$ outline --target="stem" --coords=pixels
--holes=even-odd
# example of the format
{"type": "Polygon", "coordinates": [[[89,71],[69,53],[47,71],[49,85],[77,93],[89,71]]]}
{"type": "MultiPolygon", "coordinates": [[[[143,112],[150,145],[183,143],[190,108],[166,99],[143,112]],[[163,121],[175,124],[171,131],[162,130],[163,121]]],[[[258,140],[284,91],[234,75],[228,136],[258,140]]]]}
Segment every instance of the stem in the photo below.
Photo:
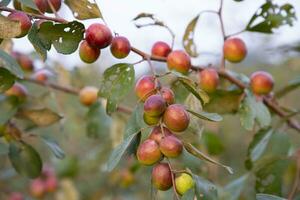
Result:
{"type": "Polygon", "coordinates": [[[240,34],[245,32],[247,30],[243,29],[245,30],[242,30],[238,32],[231,34],[228,35],[224,38],[226,39],[240,34]]]}
{"type": "Polygon", "coordinates": [[[177,192],[175,182],[175,173],[172,172],[175,170],[173,170],[170,162],[168,158],[166,158],[167,162],[172,174],[172,181],[173,189],[175,196],[177,200],[180,200],[180,198],[177,192]]]}
{"type": "Polygon", "coordinates": [[[296,193],[298,189],[300,176],[300,155],[296,155],[296,158],[297,166],[295,180],[291,191],[288,196],[288,200],[293,200],[296,193]]]}
{"type": "MultiPolygon", "coordinates": [[[[218,11],[218,15],[220,23],[222,36],[223,38],[223,44],[226,39],[226,37],[224,25],[222,14],[223,6],[224,1],[222,0],[220,0],[220,7],[218,11]]],[[[223,70],[224,72],[225,68],[225,60],[224,53],[222,50],[221,63],[221,68],[220,66],[221,70],[223,70]]]]}

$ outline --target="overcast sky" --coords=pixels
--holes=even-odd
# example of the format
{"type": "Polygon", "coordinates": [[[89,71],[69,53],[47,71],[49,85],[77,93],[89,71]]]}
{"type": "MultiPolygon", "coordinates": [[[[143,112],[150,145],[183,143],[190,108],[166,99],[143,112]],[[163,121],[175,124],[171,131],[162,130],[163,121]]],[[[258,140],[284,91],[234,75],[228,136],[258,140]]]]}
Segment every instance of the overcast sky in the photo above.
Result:
{"type": "MultiPolygon", "coordinates": [[[[191,19],[192,19],[202,10],[218,10],[220,0],[121,0],[98,0],[97,3],[106,21],[111,29],[121,35],[127,36],[133,46],[146,51],[150,51],[152,44],[159,39],[170,43],[171,39],[166,30],[158,27],[148,27],[141,29],[137,29],[132,21],[135,16],[142,12],[152,13],[165,22],[176,34],[175,49],[182,49],[182,38],[185,28],[191,19]]],[[[249,50],[249,55],[245,61],[248,64],[254,62],[254,57],[258,57],[262,61],[277,61],[281,59],[280,56],[274,56],[270,59],[270,54],[265,50],[283,44],[289,44],[300,40],[300,23],[298,20],[293,27],[286,26],[277,30],[275,34],[271,35],[252,33],[244,33],[238,36],[245,40],[249,50]]],[[[222,39],[220,33],[219,22],[217,18],[214,14],[204,14],[198,22],[195,36],[195,40],[200,54],[199,58],[193,60],[194,64],[199,64],[216,63],[222,47],[222,39]]],[[[245,0],[241,3],[237,3],[232,0],[224,0],[224,17],[226,33],[229,34],[242,30],[245,26],[253,14],[266,0],[245,0]]],[[[59,55],[52,49],[49,56],[51,58],[62,60],[67,67],[71,67],[75,65],[82,65],[77,52],[71,55],[59,55]]],[[[15,41],[15,49],[28,52],[33,49],[26,39],[19,39],[15,41]],[[29,46],[24,49],[24,45],[29,46]]],[[[293,4],[296,9],[296,13],[300,14],[300,0],[274,0],[277,4],[282,4],[287,2],[293,4]]],[[[62,16],[72,20],[72,14],[65,5],[58,13],[62,16]]],[[[107,67],[116,61],[108,59],[99,59],[98,64],[107,67]]],[[[138,57],[131,53],[129,57],[126,61],[131,62],[137,61],[138,57]]],[[[90,24],[101,20],[96,20],[88,20],[84,21],[86,27],[90,24]]],[[[102,58],[110,55],[108,47],[102,53],[102,58]]]]}

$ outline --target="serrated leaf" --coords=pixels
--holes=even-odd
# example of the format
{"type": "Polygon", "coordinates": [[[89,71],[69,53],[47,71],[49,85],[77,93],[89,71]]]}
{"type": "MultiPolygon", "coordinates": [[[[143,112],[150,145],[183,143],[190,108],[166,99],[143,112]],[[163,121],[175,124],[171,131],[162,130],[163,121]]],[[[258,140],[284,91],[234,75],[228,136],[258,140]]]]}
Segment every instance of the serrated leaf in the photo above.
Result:
{"type": "Polygon", "coordinates": [[[256,194],[256,200],[287,200],[284,198],[282,198],[274,195],[266,194],[256,194]]]}
{"type": "Polygon", "coordinates": [[[0,67],[6,68],[8,70],[13,74],[15,75],[19,78],[23,78],[23,72],[20,66],[13,57],[12,57],[4,51],[0,49],[0,67]]]}
{"type": "Polygon", "coordinates": [[[124,98],[127,94],[132,88],[134,84],[135,80],[135,73],[133,65],[125,63],[118,63],[120,64],[116,64],[109,68],[104,71],[103,77],[100,84],[101,86],[99,92],[99,96],[106,98],[107,98],[107,105],[106,110],[108,114],[110,114],[115,111],[116,111],[117,107],[117,104],[124,99],[124,98]]]}
{"type": "Polygon", "coordinates": [[[28,39],[31,43],[36,51],[42,58],[45,61],[47,58],[47,51],[48,47],[43,45],[45,44],[43,42],[41,39],[38,34],[39,30],[37,25],[38,24],[34,23],[31,28],[28,34],[28,39]]]}
{"type": "Polygon", "coordinates": [[[211,163],[221,167],[228,171],[231,174],[233,174],[233,171],[231,167],[224,165],[216,161],[209,157],[204,154],[191,144],[186,142],[184,142],[184,146],[187,151],[194,156],[202,160],[204,160],[211,163]]]}
{"type": "Polygon", "coordinates": [[[38,37],[41,42],[42,42],[42,46],[46,48],[48,50],[50,50],[52,44],[58,53],[66,54],[70,54],[76,51],[84,35],[85,29],[84,25],[82,23],[75,21],[63,24],[59,24],[50,22],[46,22],[42,23],[38,32],[38,37]]]}
{"type": "Polygon", "coordinates": [[[199,20],[199,15],[198,15],[190,21],[185,30],[185,31],[182,42],[184,47],[184,48],[188,54],[192,57],[196,57],[200,54],[197,53],[197,48],[195,42],[194,43],[195,28],[197,24],[198,18],[199,20]]]}
{"type": "Polygon", "coordinates": [[[104,109],[99,102],[98,102],[90,106],[90,107],[86,117],[86,121],[87,123],[86,128],[88,137],[94,138],[98,138],[101,136],[106,136],[110,131],[110,126],[111,120],[107,114],[106,114],[104,109]]]}
{"type": "Polygon", "coordinates": [[[126,125],[125,129],[124,138],[126,138],[142,129],[145,125],[143,119],[143,108],[142,104],[138,104],[134,110],[133,111],[126,125]]]}
{"type": "Polygon", "coordinates": [[[114,149],[110,156],[106,166],[106,170],[109,172],[111,172],[117,165],[124,156],[129,155],[133,153],[135,153],[135,151],[140,142],[141,136],[141,132],[137,132],[137,133],[132,134],[128,137],[120,144],[114,149]]]}
{"type": "Polygon", "coordinates": [[[55,156],[56,158],[61,159],[65,158],[65,154],[63,150],[60,147],[57,141],[52,138],[44,136],[42,136],[42,141],[48,146],[51,151],[55,156]]]}
{"type": "Polygon", "coordinates": [[[197,199],[214,200],[218,200],[218,195],[217,188],[214,184],[207,180],[197,175],[193,174],[192,175],[195,182],[195,191],[197,199]]]}
{"type": "Polygon", "coordinates": [[[252,130],[256,121],[259,124],[261,128],[268,127],[271,123],[271,115],[267,107],[261,101],[257,101],[255,97],[250,91],[246,90],[246,95],[243,101],[242,100],[241,106],[239,110],[240,116],[240,120],[243,127],[247,130],[252,130]]]}
{"type": "Polygon", "coordinates": [[[249,22],[246,28],[247,31],[266,33],[273,33],[273,29],[278,28],[281,26],[286,25],[292,26],[294,21],[296,20],[296,13],[294,7],[290,4],[285,4],[281,6],[278,5],[273,3],[273,1],[268,0],[267,2],[260,7],[252,17],[249,22]]]}
{"type": "Polygon", "coordinates": [[[16,77],[10,73],[7,69],[0,67],[0,93],[3,93],[4,92],[13,86],[16,77]]]}
{"type": "Polygon", "coordinates": [[[4,16],[0,15],[0,38],[3,39],[12,38],[16,37],[20,35],[22,31],[21,29],[21,25],[19,21],[11,20],[4,16]]]}
{"type": "Polygon", "coordinates": [[[216,113],[208,113],[203,111],[199,113],[197,113],[191,110],[187,109],[188,112],[201,119],[210,121],[215,122],[219,122],[223,120],[222,116],[221,116],[216,113]]]}
{"type": "Polygon", "coordinates": [[[98,7],[96,2],[93,0],[94,1],[86,0],[65,0],[65,2],[72,11],[75,18],[82,20],[96,18],[103,18],[101,13],[98,7]]]}
{"type": "Polygon", "coordinates": [[[38,177],[41,173],[42,169],[42,161],[37,151],[31,146],[23,142],[19,143],[10,143],[9,149],[9,153],[8,155],[11,163],[17,172],[22,175],[26,176],[30,178],[34,178],[38,177]]]}
{"type": "Polygon", "coordinates": [[[28,109],[22,108],[18,113],[18,117],[27,119],[31,121],[38,126],[48,126],[53,124],[59,121],[63,117],[58,114],[47,108],[37,109],[28,109]]]}

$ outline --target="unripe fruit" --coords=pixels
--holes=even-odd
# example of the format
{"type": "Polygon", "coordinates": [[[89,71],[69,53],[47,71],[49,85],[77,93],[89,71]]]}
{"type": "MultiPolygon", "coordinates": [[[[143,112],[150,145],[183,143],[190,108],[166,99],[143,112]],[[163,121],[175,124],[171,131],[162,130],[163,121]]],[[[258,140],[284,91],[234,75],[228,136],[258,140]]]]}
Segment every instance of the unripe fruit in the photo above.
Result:
{"type": "Polygon", "coordinates": [[[203,70],[199,73],[200,79],[200,87],[205,91],[209,93],[213,93],[217,89],[219,82],[219,76],[216,70],[212,68],[207,68],[203,70]]]}
{"type": "Polygon", "coordinates": [[[100,49],[93,47],[86,41],[84,40],[80,45],[79,50],[79,54],[82,61],[86,63],[92,63],[96,61],[99,58],[100,54],[100,49]]]}
{"type": "MultiPolygon", "coordinates": [[[[62,1],[60,0],[49,0],[55,11],[58,11],[60,9],[62,1]]],[[[48,13],[53,13],[53,12],[49,3],[48,4],[48,0],[44,0],[47,2],[47,9],[46,9],[48,13]]]]}
{"type": "Polygon", "coordinates": [[[50,79],[49,78],[53,76],[53,73],[46,69],[41,69],[43,70],[40,70],[36,72],[35,73],[33,76],[34,79],[40,82],[46,82],[50,79]]]}
{"type": "Polygon", "coordinates": [[[98,89],[95,87],[89,86],[87,86],[82,89],[81,89],[79,93],[79,97],[81,104],[86,105],[84,106],[89,106],[93,104],[97,101],[98,97],[98,89]]]}
{"type": "Polygon", "coordinates": [[[272,90],[274,85],[274,81],[272,75],[267,72],[263,71],[257,71],[252,74],[250,78],[250,87],[254,94],[260,95],[264,95],[270,93],[272,90]]]}
{"type": "Polygon", "coordinates": [[[192,177],[190,175],[186,173],[182,173],[180,176],[175,178],[175,184],[177,192],[181,195],[182,195],[192,188],[194,187],[194,181],[192,177]]]}
{"type": "Polygon", "coordinates": [[[153,167],[152,174],[152,182],[155,187],[159,190],[165,191],[171,188],[172,186],[172,174],[170,168],[167,163],[160,163],[153,167]]]}
{"type": "Polygon", "coordinates": [[[173,134],[170,130],[165,127],[163,127],[164,134],[163,134],[160,126],[157,126],[153,128],[149,136],[149,139],[151,139],[155,141],[156,141],[159,145],[161,141],[164,136],[166,136],[173,135],[173,134]]]}
{"type": "Polygon", "coordinates": [[[171,50],[170,46],[166,43],[162,41],[157,41],[159,42],[156,42],[153,46],[151,51],[152,55],[157,56],[163,57],[167,57],[171,51],[171,50]]]}
{"type": "Polygon", "coordinates": [[[30,18],[23,12],[15,11],[17,12],[13,12],[8,15],[8,18],[15,21],[19,21],[20,22],[21,30],[21,34],[16,38],[20,38],[26,35],[31,27],[32,25],[30,18]]]}
{"type": "Polygon", "coordinates": [[[113,56],[120,59],[127,57],[130,52],[131,48],[131,46],[129,41],[126,37],[118,36],[113,38],[111,44],[110,49],[113,56]]]}
{"type": "Polygon", "coordinates": [[[56,177],[52,175],[53,176],[50,176],[46,177],[45,183],[43,184],[45,184],[45,188],[46,192],[47,192],[51,193],[56,191],[58,184],[57,178],[56,177]]]}
{"type": "Polygon", "coordinates": [[[175,50],[168,55],[167,59],[167,63],[169,70],[175,70],[178,72],[185,74],[190,70],[191,66],[191,61],[190,56],[183,51],[179,50],[175,50]]]}
{"type": "Polygon", "coordinates": [[[7,200],[25,200],[24,196],[20,193],[16,192],[14,192],[10,194],[7,200]]]}
{"type": "Polygon", "coordinates": [[[137,150],[137,157],[139,162],[144,165],[151,165],[157,162],[161,159],[161,153],[159,149],[159,146],[154,140],[148,139],[139,145],[139,146],[137,150]]]}
{"type": "Polygon", "coordinates": [[[93,23],[95,24],[90,25],[86,31],[86,40],[89,44],[95,48],[97,48],[101,49],[106,47],[111,44],[112,38],[112,34],[109,28],[105,25],[97,23],[93,23]]]}
{"type": "Polygon", "coordinates": [[[33,197],[38,198],[40,198],[44,196],[46,191],[45,190],[45,186],[44,181],[40,178],[36,178],[38,179],[33,180],[30,185],[30,193],[33,197]]]}
{"type": "Polygon", "coordinates": [[[228,39],[225,41],[223,49],[224,53],[224,58],[229,61],[233,63],[237,63],[240,62],[246,57],[247,53],[247,48],[245,44],[242,39],[236,38],[231,38],[233,39],[228,39]]]}
{"type": "Polygon", "coordinates": [[[12,52],[12,57],[14,57],[20,66],[24,71],[26,71],[30,72],[34,70],[34,67],[32,59],[27,55],[24,54],[19,52],[12,52]]]}
{"type": "Polygon", "coordinates": [[[144,101],[150,96],[154,94],[156,94],[156,89],[155,78],[153,76],[145,75],[138,80],[135,86],[135,92],[137,96],[140,100],[144,101]]]}
{"type": "Polygon", "coordinates": [[[162,115],[166,108],[166,103],[164,99],[163,99],[161,95],[153,95],[149,97],[148,97],[145,102],[144,105],[144,113],[149,116],[154,117],[156,117],[162,115]]]}
{"type": "Polygon", "coordinates": [[[190,121],[190,119],[189,115],[183,106],[179,104],[173,104],[169,106],[168,106],[163,116],[163,121],[165,124],[171,131],[180,132],[184,131],[188,126],[190,121]]]}
{"type": "Polygon", "coordinates": [[[175,96],[173,92],[170,88],[164,87],[162,87],[160,91],[163,98],[167,103],[169,105],[173,104],[175,101],[175,96]]]}
{"type": "Polygon", "coordinates": [[[5,95],[10,96],[14,96],[16,97],[21,101],[25,100],[28,94],[28,92],[26,88],[26,87],[21,84],[17,83],[15,83],[11,88],[6,91],[5,90],[5,95]]]}
{"type": "Polygon", "coordinates": [[[144,122],[148,125],[150,126],[155,125],[159,123],[161,117],[160,116],[156,117],[153,117],[148,115],[144,113],[143,116],[144,122]]]}
{"type": "Polygon", "coordinates": [[[169,136],[164,137],[159,144],[161,152],[167,157],[171,158],[175,158],[179,156],[182,152],[183,148],[183,145],[181,141],[177,137],[173,135],[169,135],[169,136]]]}

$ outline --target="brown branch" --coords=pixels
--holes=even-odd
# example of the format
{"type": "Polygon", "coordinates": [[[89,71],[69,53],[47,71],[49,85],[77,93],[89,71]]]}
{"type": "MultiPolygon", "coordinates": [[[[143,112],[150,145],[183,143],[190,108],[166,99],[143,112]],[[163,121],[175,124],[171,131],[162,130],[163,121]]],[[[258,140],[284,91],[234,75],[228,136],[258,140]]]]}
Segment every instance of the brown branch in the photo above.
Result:
{"type": "Polygon", "coordinates": [[[180,198],[178,194],[176,189],[175,178],[175,173],[173,173],[173,170],[170,162],[168,158],[166,158],[168,165],[171,171],[172,182],[173,188],[174,193],[177,200],[180,200],[180,198]]]}

